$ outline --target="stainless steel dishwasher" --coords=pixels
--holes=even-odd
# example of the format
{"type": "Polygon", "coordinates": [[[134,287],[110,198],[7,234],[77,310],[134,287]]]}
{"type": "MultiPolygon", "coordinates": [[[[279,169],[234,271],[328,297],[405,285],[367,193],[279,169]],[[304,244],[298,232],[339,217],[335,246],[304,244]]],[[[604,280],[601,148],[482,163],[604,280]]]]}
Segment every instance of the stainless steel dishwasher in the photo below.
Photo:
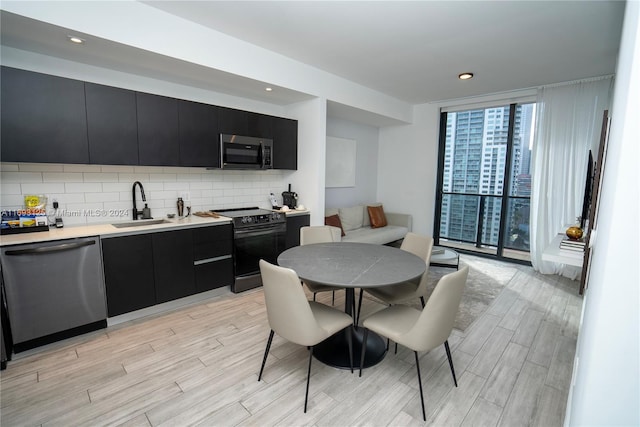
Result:
{"type": "Polygon", "coordinates": [[[72,336],[106,327],[106,304],[104,280],[99,240],[98,236],[2,247],[1,253],[2,271],[4,281],[6,301],[14,346],[14,351],[18,352],[72,336]]]}

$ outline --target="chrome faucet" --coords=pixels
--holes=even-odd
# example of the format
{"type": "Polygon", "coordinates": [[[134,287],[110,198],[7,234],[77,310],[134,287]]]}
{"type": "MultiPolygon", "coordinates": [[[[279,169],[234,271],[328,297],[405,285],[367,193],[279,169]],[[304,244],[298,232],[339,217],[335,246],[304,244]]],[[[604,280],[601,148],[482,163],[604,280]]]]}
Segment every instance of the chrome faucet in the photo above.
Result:
{"type": "Polygon", "coordinates": [[[144,208],[141,211],[137,210],[136,201],[136,185],[140,186],[140,191],[143,202],[146,202],[146,199],[144,189],[142,183],[138,181],[134,181],[132,189],[133,209],[133,220],[138,220],[138,218],[141,214],[142,219],[151,219],[150,210],[146,203],[144,208]]]}

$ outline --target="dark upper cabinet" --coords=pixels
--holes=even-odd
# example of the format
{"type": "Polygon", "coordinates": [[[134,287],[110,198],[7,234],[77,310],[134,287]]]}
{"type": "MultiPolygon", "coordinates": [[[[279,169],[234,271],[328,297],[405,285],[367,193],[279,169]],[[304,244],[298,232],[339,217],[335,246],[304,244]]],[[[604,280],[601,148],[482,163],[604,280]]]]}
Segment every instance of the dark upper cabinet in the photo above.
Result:
{"type": "Polygon", "coordinates": [[[219,125],[220,133],[229,134],[235,134],[247,136],[267,138],[272,138],[273,133],[272,128],[272,117],[270,116],[257,113],[222,107],[218,107],[219,113],[219,125]]]}
{"type": "Polygon", "coordinates": [[[137,92],[136,94],[137,104],[138,143],[139,165],[178,166],[180,153],[179,144],[178,99],[137,92]]]}
{"type": "Polygon", "coordinates": [[[0,128],[2,144],[0,154],[2,161],[52,163],[68,163],[165,166],[219,167],[219,133],[225,133],[274,139],[273,164],[275,169],[297,170],[297,121],[235,109],[205,104],[47,75],[3,66],[1,70],[1,116],[0,128]]]}
{"type": "Polygon", "coordinates": [[[2,161],[59,163],[89,163],[89,154],[87,138],[87,125],[85,107],[84,82],[2,66],[1,73],[1,153],[2,161]]]}
{"type": "Polygon", "coordinates": [[[248,112],[247,117],[248,124],[247,125],[247,136],[257,137],[264,138],[272,139],[273,135],[272,126],[272,117],[270,116],[252,112],[248,112]]]}
{"type": "Polygon", "coordinates": [[[156,302],[161,303],[187,296],[196,293],[194,267],[192,229],[156,233],[152,234],[156,302]]]}
{"type": "Polygon", "coordinates": [[[249,112],[225,107],[218,107],[219,123],[219,127],[220,133],[229,134],[235,134],[248,136],[248,118],[249,112]]]}
{"type": "Polygon", "coordinates": [[[89,162],[93,164],[118,165],[138,165],[138,146],[136,102],[136,93],[133,91],[107,86],[90,83],[85,83],[86,109],[88,132],[89,154],[89,162]]]}
{"type": "Polygon", "coordinates": [[[298,131],[298,123],[296,120],[277,117],[272,117],[273,149],[273,161],[274,169],[280,169],[297,170],[297,161],[298,143],[297,139],[298,131]]]}
{"type": "Polygon", "coordinates": [[[214,106],[190,101],[178,100],[179,128],[180,162],[180,166],[204,167],[220,167],[219,160],[220,156],[219,149],[220,145],[218,123],[218,108],[214,106]]]}

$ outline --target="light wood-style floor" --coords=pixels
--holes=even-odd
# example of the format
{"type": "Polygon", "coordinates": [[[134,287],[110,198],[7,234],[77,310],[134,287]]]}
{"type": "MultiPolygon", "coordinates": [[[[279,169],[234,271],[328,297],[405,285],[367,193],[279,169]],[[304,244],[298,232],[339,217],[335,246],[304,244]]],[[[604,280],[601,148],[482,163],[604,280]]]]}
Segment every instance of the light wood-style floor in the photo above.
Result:
{"type": "MultiPolygon", "coordinates": [[[[1,374],[1,426],[54,425],[58,426],[91,425],[162,426],[166,425],[249,426],[350,426],[354,425],[391,426],[423,425],[413,353],[401,347],[396,355],[391,351],[380,364],[364,370],[363,377],[313,361],[308,413],[302,413],[308,354],[306,348],[290,344],[276,335],[261,383],[256,380],[269,331],[262,290],[255,290],[236,295],[229,293],[169,313],[126,323],[59,343],[27,355],[18,355],[1,374]]],[[[428,425],[562,426],[572,371],[582,300],[577,294],[578,283],[556,276],[540,276],[527,267],[518,266],[518,271],[488,310],[464,332],[455,331],[449,340],[460,387],[454,387],[443,347],[420,356],[428,425]]],[[[364,299],[363,316],[383,307],[371,299],[364,299]]],[[[330,304],[330,292],[318,296],[319,300],[330,304]]],[[[337,292],[336,307],[342,305],[344,292],[337,292]]]]}

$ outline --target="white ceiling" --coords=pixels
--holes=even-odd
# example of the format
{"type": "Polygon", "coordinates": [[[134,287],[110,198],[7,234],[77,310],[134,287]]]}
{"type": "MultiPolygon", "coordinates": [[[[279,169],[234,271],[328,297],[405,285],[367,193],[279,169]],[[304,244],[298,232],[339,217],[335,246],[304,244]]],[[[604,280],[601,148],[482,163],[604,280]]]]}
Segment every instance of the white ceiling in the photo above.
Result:
{"type": "Polygon", "coordinates": [[[622,25],[624,2],[598,1],[317,1],[144,1],[146,4],[305,63],[413,104],[514,90],[614,73],[622,25]],[[476,78],[466,82],[458,81],[457,74],[472,71],[476,78]]]}
{"type": "MultiPolygon", "coordinates": [[[[143,1],[147,5],[278,53],[412,104],[462,98],[527,88],[614,73],[625,2],[613,1],[355,1],[285,2],[263,1],[143,1]],[[476,73],[473,80],[462,82],[456,76],[465,71],[476,73]]],[[[2,45],[85,63],[274,103],[285,104],[308,98],[308,94],[280,88],[275,96],[264,92],[264,83],[105,40],[95,39],[99,44],[95,50],[75,49],[56,35],[69,30],[7,12],[1,11],[2,45]]]]}

